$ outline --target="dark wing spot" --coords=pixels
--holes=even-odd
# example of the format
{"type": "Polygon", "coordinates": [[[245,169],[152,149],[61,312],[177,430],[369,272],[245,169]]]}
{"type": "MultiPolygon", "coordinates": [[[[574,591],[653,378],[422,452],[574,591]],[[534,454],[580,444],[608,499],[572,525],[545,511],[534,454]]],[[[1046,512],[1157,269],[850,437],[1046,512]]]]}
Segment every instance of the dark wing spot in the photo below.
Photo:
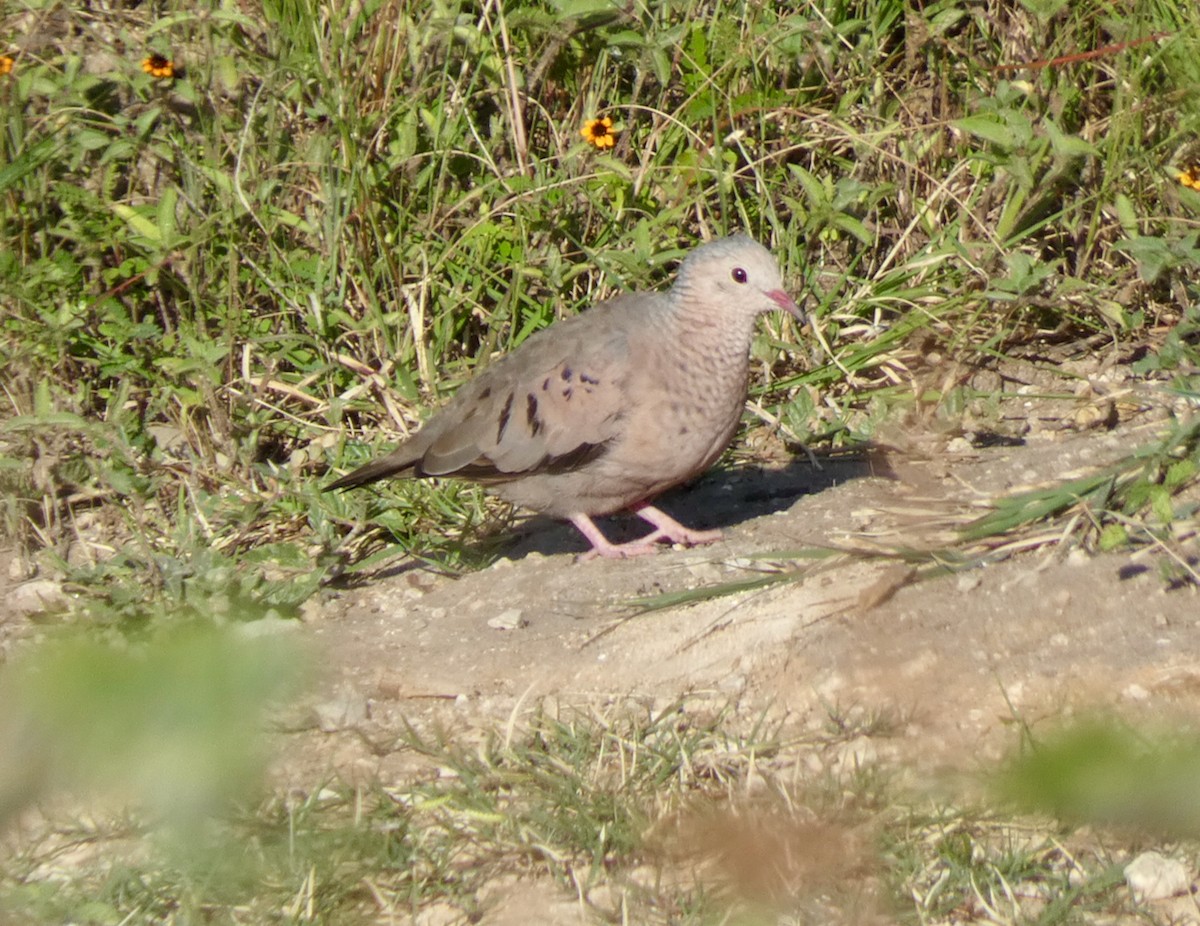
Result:
{"type": "Polygon", "coordinates": [[[601,458],[609,452],[611,440],[596,444],[584,443],[566,453],[545,458],[537,467],[537,471],[553,474],[576,470],[601,458]]]}
{"type": "Polygon", "coordinates": [[[496,439],[497,444],[501,441],[509,420],[514,399],[514,395],[510,393],[506,400],[499,417],[498,427],[496,439]]]}
{"type": "Polygon", "coordinates": [[[580,375],[580,379],[584,384],[591,385],[599,385],[599,380],[588,375],[585,373],[580,375]]]}
{"type": "Polygon", "coordinates": [[[548,391],[550,384],[550,377],[547,377],[544,381],[542,385],[542,391],[548,391]]]}
{"type": "Polygon", "coordinates": [[[532,392],[527,395],[527,407],[526,412],[527,422],[530,428],[531,435],[536,436],[540,431],[542,427],[542,423],[537,415],[538,407],[537,399],[532,392]]]}
{"type": "Polygon", "coordinates": [[[562,380],[569,382],[573,376],[573,372],[570,367],[564,366],[561,373],[562,380]]]}
{"type": "Polygon", "coordinates": [[[685,426],[681,426],[679,429],[678,434],[681,436],[685,435],[689,433],[689,428],[685,426]]]}
{"type": "Polygon", "coordinates": [[[489,385],[481,391],[479,395],[479,399],[487,399],[492,393],[492,389],[489,385]]]}
{"type": "Polygon", "coordinates": [[[570,387],[565,387],[562,394],[564,399],[570,400],[573,394],[573,389],[570,387]]]}
{"type": "Polygon", "coordinates": [[[485,456],[457,470],[454,475],[487,485],[501,484],[526,476],[538,473],[555,474],[574,471],[601,458],[610,451],[611,440],[594,444],[584,443],[565,453],[557,455],[548,455],[529,468],[518,473],[506,473],[497,470],[485,456]]]}

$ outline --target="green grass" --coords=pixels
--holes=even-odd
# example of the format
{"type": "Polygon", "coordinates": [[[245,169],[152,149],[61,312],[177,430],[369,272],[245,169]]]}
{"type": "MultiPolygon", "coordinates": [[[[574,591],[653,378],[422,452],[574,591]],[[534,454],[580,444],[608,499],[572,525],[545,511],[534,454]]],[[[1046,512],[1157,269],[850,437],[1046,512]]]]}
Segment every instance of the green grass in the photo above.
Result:
{"type": "MultiPolygon", "coordinates": [[[[663,285],[673,261],[702,236],[744,228],[775,247],[793,289],[814,308],[822,347],[809,346],[789,324],[756,343],[755,397],[792,437],[814,444],[856,441],[915,402],[956,404],[920,359],[932,352],[980,367],[1042,336],[1100,334],[1137,343],[1155,325],[1172,325],[1196,276],[1195,217],[1200,197],[1172,179],[1198,127],[1194,25],[1185,8],[1166,4],[1009,9],[1014,28],[1002,31],[985,11],[935,5],[914,18],[893,2],[792,11],[704,0],[629,8],[562,0],[480,12],[460,5],[267,3],[257,19],[212,4],[90,14],[60,3],[8,7],[13,46],[14,69],[0,87],[5,122],[1,178],[0,345],[8,376],[0,458],[5,530],[45,569],[66,569],[118,547],[143,587],[163,588],[162,569],[144,548],[185,559],[204,545],[244,571],[246,550],[274,549],[287,570],[303,559],[329,571],[385,548],[428,556],[450,569],[468,568],[489,554],[479,538],[504,526],[504,511],[473,488],[392,485],[372,494],[320,495],[323,472],[361,462],[496,351],[614,291],[663,285]],[[1172,38],[1053,67],[997,72],[996,68],[1164,32],[1172,38]],[[611,152],[593,151],[578,134],[587,117],[612,116],[618,140],[611,152]],[[154,50],[179,63],[174,81],[153,80],[139,65],[154,50]]],[[[1160,354],[1168,372],[1193,362],[1193,336],[1160,354]]]]}
{"type": "MultiPolygon", "coordinates": [[[[1195,564],[1180,544],[1194,524],[1200,467],[1194,418],[1200,360],[1200,196],[1174,177],[1200,153],[1200,43],[1193,8],[1176,0],[908,5],[890,0],[782,5],[700,0],[625,5],[588,0],[487,4],[270,0],[260,8],[208,2],[91,6],[44,0],[10,0],[0,7],[0,41],[14,68],[0,79],[0,533],[26,566],[78,591],[89,627],[136,641],[164,622],[234,623],[294,614],[327,578],[409,554],[453,572],[485,564],[509,512],[463,484],[390,484],[371,492],[322,495],[319,485],[397,438],[482,364],[551,322],[617,292],[665,285],[676,260],[704,236],[745,229],[772,247],[816,322],[811,336],[770,320],[755,344],[753,398],[786,439],[836,449],[868,440],[882,424],[917,420],[950,429],[968,413],[986,416],[1012,394],[1008,385],[977,387],[975,377],[1017,359],[1054,371],[1047,345],[1121,354],[1139,379],[1177,397],[1175,434],[1099,477],[1003,501],[936,562],[990,554],[1032,529],[1104,550],[1143,545],[1160,551],[1165,583],[1195,582],[1195,564]],[[596,115],[614,118],[616,147],[598,153],[578,133],[596,115]],[[152,50],[177,62],[174,80],[153,80],[139,65],[152,50]],[[996,69],[1106,49],[1099,55],[1035,67],[996,69]]],[[[416,805],[380,792],[253,808],[228,827],[254,849],[259,902],[284,922],[449,901],[470,912],[479,887],[454,864],[463,854],[568,882],[635,871],[670,800],[730,793],[747,775],[743,754],[708,782],[688,777],[703,749],[674,728],[674,753],[654,759],[662,719],[642,719],[608,740],[604,725],[556,726],[471,759],[444,742],[408,745],[458,769],[455,786],[414,786],[416,805]],[[639,742],[634,793],[613,795],[611,752],[639,742]]],[[[997,897],[1048,857],[1030,848],[1019,859],[968,825],[940,835],[915,810],[885,822],[886,866],[909,875],[882,881],[903,922],[931,922],[997,897]]],[[[249,889],[219,878],[233,899],[210,894],[202,872],[137,861],[81,873],[62,890],[47,890],[32,857],[5,882],[26,915],[100,922],[236,918],[249,889]]],[[[1035,922],[1079,922],[1112,901],[1107,860],[1083,884],[1064,881],[1035,922]]],[[[666,922],[720,922],[732,891],[721,879],[644,903],[666,922]]],[[[82,822],[62,839],[112,838],[82,822]]],[[[822,918],[785,890],[799,923],[822,918]]],[[[742,739],[718,723],[702,736],[742,739]]]]}
{"type": "Polygon", "coordinates": [[[408,756],[413,770],[404,781],[351,788],[333,783],[271,796],[170,839],[149,838],[136,820],[94,815],[26,826],[20,850],[9,854],[0,879],[0,907],[9,922],[147,923],[382,922],[436,909],[467,923],[490,914],[504,884],[545,884],[551,897],[579,898],[593,921],[686,924],[808,922],[995,922],[1069,924],[1134,910],[1122,887],[1121,852],[1110,834],[1070,833],[1046,819],[944,803],[926,782],[920,799],[876,764],[840,759],[865,738],[885,744],[896,721],[862,709],[832,710],[824,727],[799,734],[785,724],[745,719],[700,698],[654,707],[619,701],[599,711],[536,714],[513,728],[467,737],[415,729],[389,749],[408,756]]]}

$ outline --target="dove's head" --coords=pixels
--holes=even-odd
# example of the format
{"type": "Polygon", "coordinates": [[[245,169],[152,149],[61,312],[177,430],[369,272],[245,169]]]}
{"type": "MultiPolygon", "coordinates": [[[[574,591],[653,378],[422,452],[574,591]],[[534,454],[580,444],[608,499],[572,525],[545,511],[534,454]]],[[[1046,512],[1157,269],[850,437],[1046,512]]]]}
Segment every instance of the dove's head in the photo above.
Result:
{"type": "Polygon", "coordinates": [[[746,235],[741,234],[704,244],[692,251],[681,266],[673,291],[684,298],[709,300],[753,314],[779,309],[787,311],[800,321],[804,321],[803,313],[784,288],[777,262],[768,250],[746,235]]]}

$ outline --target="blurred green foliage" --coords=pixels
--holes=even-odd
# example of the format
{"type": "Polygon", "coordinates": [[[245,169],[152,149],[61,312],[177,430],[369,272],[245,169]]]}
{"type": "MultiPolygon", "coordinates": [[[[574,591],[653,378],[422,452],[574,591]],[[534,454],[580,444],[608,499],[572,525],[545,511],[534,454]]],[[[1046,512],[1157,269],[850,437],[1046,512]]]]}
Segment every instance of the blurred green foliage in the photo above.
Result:
{"type": "Polygon", "coordinates": [[[298,692],[307,660],[297,641],[281,634],[250,636],[190,621],[136,643],[119,636],[105,641],[74,636],[32,647],[0,671],[0,827],[33,803],[67,792],[72,798],[99,798],[113,806],[135,806],[147,820],[181,831],[196,831],[208,816],[227,813],[235,801],[254,801],[266,755],[263,727],[266,710],[298,692]]]}

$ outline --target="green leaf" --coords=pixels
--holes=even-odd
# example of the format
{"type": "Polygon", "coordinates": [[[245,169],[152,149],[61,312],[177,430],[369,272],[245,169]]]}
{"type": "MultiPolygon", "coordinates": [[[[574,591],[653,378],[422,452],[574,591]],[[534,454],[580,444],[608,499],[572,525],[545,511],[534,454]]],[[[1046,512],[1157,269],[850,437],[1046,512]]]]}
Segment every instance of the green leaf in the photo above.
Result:
{"type": "Polygon", "coordinates": [[[1016,140],[1011,127],[990,115],[975,115],[952,121],[951,125],[961,131],[982,139],[998,146],[1006,150],[1012,148],[1016,140]]]}
{"type": "Polygon", "coordinates": [[[1112,523],[1105,526],[1102,530],[1098,542],[1101,552],[1109,552],[1127,547],[1129,543],[1129,537],[1126,528],[1118,523],[1112,523]]]}
{"type": "Polygon", "coordinates": [[[829,194],[824,183],[808,170],[799,165],[789,164],[789,172],[799,181],[812,205],[827,203],[829,199],[829,194]]]}
{"type": "Polygon", "coordinates": [[[110,208],[138,234],[157,245],[162,245],[161,233],[158,225],[135,208],[121,203],[113,203],[110,208]]]}
{"type": "Polygon", "coordinates": [[[665,48],[659,47],[655,47],[651,53],[651,59],[655,74],[656,79],[662,84],[668,83],[671,75],[671,59],[665,48]]]}
{"type": "Polygon", "coordinates": [[[106,468],[101,473],[103,480],[119,495],[127,497],[133,495],[139,487],[138,482],[128,470],[115,468],[106,468]]]}
{"type": "Polygon", "coordinates": [[[52,410],[30,416],[17,416],[0,423],[0,431],[17,433],[24,432],[43,432],[48,429],[59,428],[70,430],[86,430],[93,424],[86,419],[71,412],[52,410]]]}
{"type": "Polygon", "coordinates": [[[1056,155],[1067,157],[1091,156],[1098,157],[1100,153],[1091,143],[1078,136],[1065,134],[1062,130],[1053,120],[1046,118],[1043,122],[1043,126],[1050,141],[1052,149],[1056,155]]]}
{"type": "Polygon", "coordinates": [[[1114,206],[1118,220],[1124,233],[1130,237],[1136,236],[1138,231],[1138,218],[1132,202],[1126,194],[1118,193],[1114,201],[1114,206]]]}
{"type": "Polygon", "coordinates": [[[236,59],[230,55],[220,55],[213,61],[213,73],[220,86],[230,93],[236,92],[240,84],[241,74],[236,59]]]}
{"type": "Polygon", "coordinates": [[[160,239],[166,247],[174,247],[176,235],[176,209],[179,195],[177,186],[168,185],[163,188],[158,208],[158,227],[160,239]]]}
{"type": "Polygon", "coordinates": [[[1116,249],[1127,252],[1137,262],[1139,274],[1146,283],[1154,283],[1165,268],[1173,264],[1174,256],[1165,241],[1161,238],[1144,236],[1136,236],[1118,241],[1113,245],[1116,249]]]}
{"type": "Polygon", "coordinates": [[[1190,482],[1195,476],[1198,470],[1197,461],[1190,459],[1184,459],[1176,462],[1169,467],[1163,481],[1163,486],[1169,491],[1175,491],[1190,482]]]}
{"type": "Polygon", "coordinates": [[[34,401],[34,410],[36,418],[48,415],[52,413],[54,408],[50,390],[49,380],[43,378],[37,384],[35,388],[34,401]]]}
{"type": "Polygon", "coordinates": [[[12,159],[10,163],[0,169],[0,191],[6,190],[26,175],[36,170],[51,159],[58,153],[59,143],[56,138],[45,138],[25,150],[12,159]]]}
{"type": "Polygon", "coordinates": [[[857,218],[844,214],[838,214],[833,218],[832,223],[835,227],[847,232],[853,236],[864,245],[870,245],[874,239],[872,235],[868,230],[857,218]]]}
{"type": "Polygon", "coordinates": [[[573,19],[594,16],[598,14],[620,14],[625,5],[617,0],[554,0],[553,5],[561,18],[566,19],[573,19]]]}
{"type": "Polygon", "coordinates": [[[1170,525],[1174,520],[1174,512],[1169,491],[1161,485],[1155,485],[1151,489],[1149,498],[1152,512],[1157,519],[1164,525],[1170,525]]]}

